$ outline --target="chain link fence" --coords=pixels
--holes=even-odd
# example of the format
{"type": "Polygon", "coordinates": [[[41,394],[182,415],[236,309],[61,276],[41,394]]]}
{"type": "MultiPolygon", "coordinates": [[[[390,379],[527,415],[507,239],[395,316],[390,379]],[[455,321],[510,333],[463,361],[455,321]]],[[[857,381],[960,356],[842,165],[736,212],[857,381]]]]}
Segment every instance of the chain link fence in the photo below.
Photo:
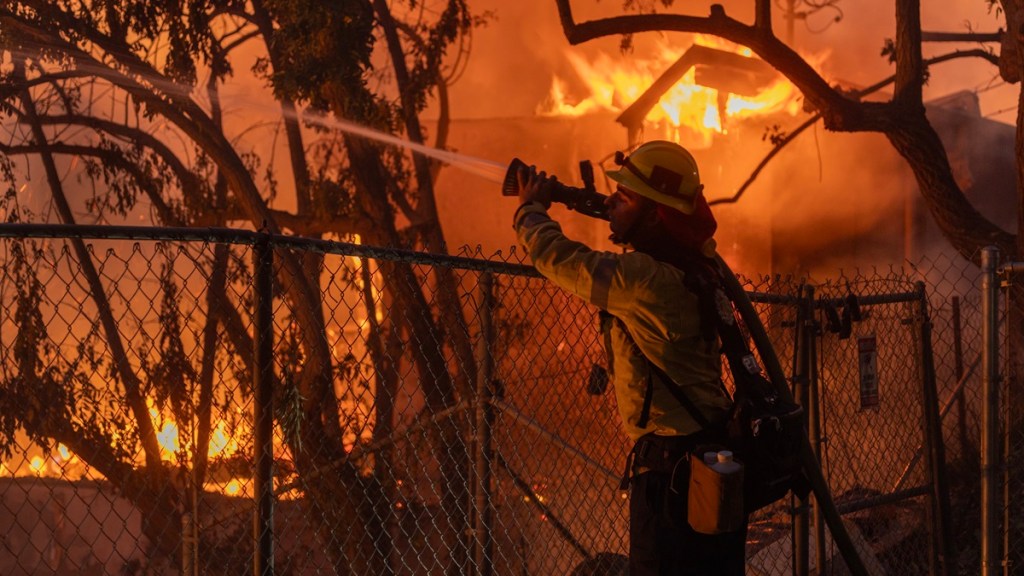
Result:
{"type": "MultiPolygon", "coordinates": [[[[516,254],[441,256],[235,231],[7,226],[0,241],[0,422],[3,456],[0,472],[0,574],[236,574],[253,572],[253,562],[278,574],[391,574],[624,575],[629,499],[618,487],[628,447],[612,394],[591,372],[606,362],[593,308],[553,288],[516,254]],[[258,423],[273,416],[272,436],[263,436],[258,423]]],[[[871,573],[912,574],[976,572],[978,564],[979,326],[977,270],[956,257],[890,270],[861,271],[824,282],[782,277],[743,278],[786,370],[804,377],[815,442],[833,497],[871,573]],[[934,355],[935,408],[940,412],[952,513],[941,511],[927,438],[925,348],[934,355]],[[797,336],[806,329],[813,351],[802,366],[797,336]],[[936,531],[946,521],[957,536],[952,550],[936,531]]],[[[793,574],[794,514],[810,515],[811,566],[823,573],[847,573],[814,507],[786,500],[750,519],[748,574],[793,574]]]]}

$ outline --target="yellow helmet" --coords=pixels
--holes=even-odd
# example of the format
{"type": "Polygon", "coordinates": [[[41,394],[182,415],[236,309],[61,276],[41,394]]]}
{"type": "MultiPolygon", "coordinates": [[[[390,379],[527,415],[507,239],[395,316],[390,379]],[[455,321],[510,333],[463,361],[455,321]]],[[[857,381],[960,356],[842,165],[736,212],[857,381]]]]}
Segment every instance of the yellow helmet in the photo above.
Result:
{"type": "Polygon", "coordinates": [[[658,203],[671,207],[685,214],[692,214],[695,209],[695,202],[703,187],[700,182],[696,161],[688,151],[676,143],[667,141],[651,141],[640,146],[628,156],[623,156],[621,152],[616,154],[616,162],[624,167],[620,169],[607,172],[608,177],[635,192],[658,203]]]}

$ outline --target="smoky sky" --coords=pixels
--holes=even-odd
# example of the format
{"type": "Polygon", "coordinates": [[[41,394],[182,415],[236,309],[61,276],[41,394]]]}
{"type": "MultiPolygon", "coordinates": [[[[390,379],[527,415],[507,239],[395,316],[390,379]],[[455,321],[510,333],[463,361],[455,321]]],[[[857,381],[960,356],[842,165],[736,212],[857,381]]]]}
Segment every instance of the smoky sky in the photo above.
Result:
{"type": "MultiPolygon", "coordinates": [[[[647,33],[635,35],[633,53],[621,55],[618,37],[605,38],[570,47],[560,25],[553,0],[523,0],[515,3],[502,0],[471,0],[471,6],[476,12],[494,14],[486,26],[474,30],[469,62],[461,78],[451,91],[454,118],[522,117],[532,115],[549,90],[553,74],[573,83],[576,79],[565,53],[569,51],[592,57],[600,52],[625,58],[649,56],[658,41],[687,46],[693,41],[689,35],[676,33],[647,33]]],[[[886,39],[895,36],[895,14],[892,0],[841,0],[842,20],[834,22],[837,11],[826,10],[813,14],[795,26],[795,47],[811,54],[828,54],[820,69],[828,79],[865,87],[893,73],[893,67],[880,53],[886,39]]],[[[1012,105],[1016,100],[1014,87],[989,88],[997,69],[975,59],[936,67],[926,88],[926,98],[938,97],[957,90],[985,90],[981,93],[983,113],[992,113],[1012,105]]],[[[924,30],[958,32],[975,31],[990,32],[1006,25],[980,0],[960,0],[956,2],[922,2],[922,21],[924,30]]],[[[706,2],[689,0],[676,2],[670,11],[705,16],[713,2],[724,4],[728,14],[743,21],[751,21],[751,1],[706,2]]],[[[576,21],[622,13],[620,0],[574,0],[573,5],[576,21]]],[[[925,57],[977,46],[975,44],[925,44],[925,57]]],[[[786,33],[781,11],[776,7],[774,17],[776,34],[782,38],[786,33]]],[[[1012,122],[1013,114],[1003,114],[998,120],[1012,122]]]]}

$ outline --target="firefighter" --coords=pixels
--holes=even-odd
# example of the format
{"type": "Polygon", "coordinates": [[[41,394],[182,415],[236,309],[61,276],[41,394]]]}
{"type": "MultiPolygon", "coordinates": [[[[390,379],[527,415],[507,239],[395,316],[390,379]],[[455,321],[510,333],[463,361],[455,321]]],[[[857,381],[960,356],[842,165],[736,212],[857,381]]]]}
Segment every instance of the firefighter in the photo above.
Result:
{"type": "Polygon", "coordinates": [[[725,424],[732,402],[721,383],[721,362],[718,340],[707,307],[700,302],[692,281],[710,272],[715,248],[713,237],[717,225],[704,196],[696,163],[690,152],[670,141],[647,142],[627,156],[616,155],[621,168],[606,174],[618,184],[606,202],[613,242],[632,249],[619,253],[597,251],[566,237],[548,213],[554,179],[532,167],[519,169],[518,178],[520,205],[514,216],[514,226],[535,267],[553,283],[599,308],[600,327],[608,354],[608,362],[622,424],[634,444],[622,484],[630,489],[630,576],[738,574],[744,574],[746,526],[735,532],[708,536],[694,531],[687,521],[688,454],[699,445],[725,442],[725,424]],[[685,406],[662,379],[671,378],[691,405],[685,406]]]}

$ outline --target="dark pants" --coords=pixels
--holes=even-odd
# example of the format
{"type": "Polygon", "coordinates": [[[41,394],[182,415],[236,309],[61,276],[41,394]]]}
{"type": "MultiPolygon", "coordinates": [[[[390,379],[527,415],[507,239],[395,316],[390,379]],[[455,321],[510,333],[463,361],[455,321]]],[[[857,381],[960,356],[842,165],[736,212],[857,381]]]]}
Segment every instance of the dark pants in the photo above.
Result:
{"type": "Polygon", "coordinates": [[[671,472],[649,471],[634,476],[631,481],[630,518],[630,576],[743,576],[745,569],[746,526],[740,531],[717,535],[707,535],[694,532],[687,522],[687,488],[689,477],[688,463],[684,460],[677,468],[674,481],[676,491],[670,490],[671,472]]]}

